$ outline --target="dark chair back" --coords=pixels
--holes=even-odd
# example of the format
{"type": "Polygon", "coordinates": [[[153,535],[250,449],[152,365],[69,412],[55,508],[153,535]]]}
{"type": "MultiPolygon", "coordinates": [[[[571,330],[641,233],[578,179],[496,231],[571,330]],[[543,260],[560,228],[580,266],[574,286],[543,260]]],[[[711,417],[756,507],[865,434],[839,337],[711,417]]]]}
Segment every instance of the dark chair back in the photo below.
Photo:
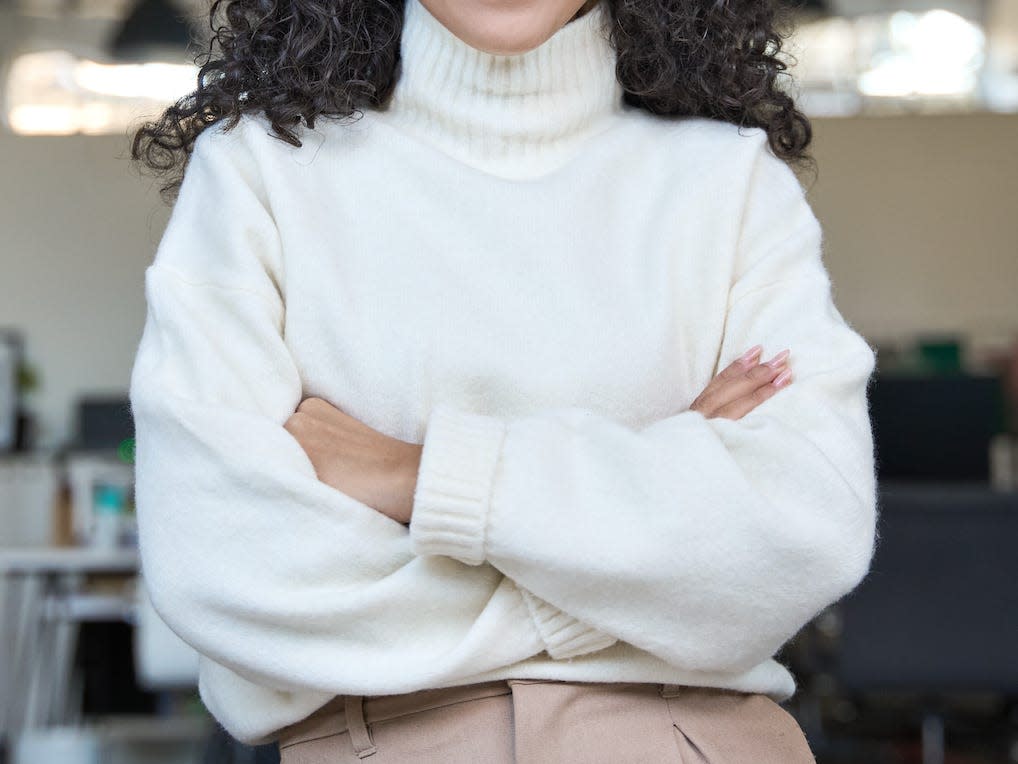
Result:
{"type": "Polygon", "coordinates": [[[855,690],[889,689],[935,691],[961,690],[1018,692],[1018,494],[996,492],[980,486],[881,484],[878,543],[870,573],[856,589],[837,604],[843,623],[836,660],[842,685],[855,690]]]}

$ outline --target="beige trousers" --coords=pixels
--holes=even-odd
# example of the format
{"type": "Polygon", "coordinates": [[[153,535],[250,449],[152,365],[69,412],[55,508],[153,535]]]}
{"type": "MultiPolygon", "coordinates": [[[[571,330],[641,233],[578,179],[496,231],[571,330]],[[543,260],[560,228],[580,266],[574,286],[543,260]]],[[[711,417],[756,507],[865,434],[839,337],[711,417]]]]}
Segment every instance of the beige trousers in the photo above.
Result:
{"type": "Polygon", "coordinates": [[[646,764],[673,762],[680,764],[816,764],[804,734],[793,716],[766,695],[690,686],[642,683],[580,683],[525,679],[512,679],[393,695],[367,696],[339,695],[306,718],[281,730],[278,740],[282,764],[339,764],[366,760],[366,764],[514,764],[646,764]]]}

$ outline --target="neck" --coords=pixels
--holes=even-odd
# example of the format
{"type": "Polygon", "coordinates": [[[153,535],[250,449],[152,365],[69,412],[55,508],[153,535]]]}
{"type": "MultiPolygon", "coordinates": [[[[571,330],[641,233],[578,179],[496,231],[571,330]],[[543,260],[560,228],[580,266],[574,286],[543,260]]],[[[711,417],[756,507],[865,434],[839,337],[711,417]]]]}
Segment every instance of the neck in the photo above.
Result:
{"type": "Polygon", "coordinates": [[[587,3],[581,12],[540,45],[521,54],[495,55],[472,47],[452,33],[417,0],[406,0],[399,75],[389,103],[379,114],[391,124],[414,133],[453,157],[495,174],[522,178],[542,174],[578,151],[584,139],[604,129],[622,108],[622,89],[615,76],[615,54],[605,33],[607,13],[602,2],[587,3]]]}

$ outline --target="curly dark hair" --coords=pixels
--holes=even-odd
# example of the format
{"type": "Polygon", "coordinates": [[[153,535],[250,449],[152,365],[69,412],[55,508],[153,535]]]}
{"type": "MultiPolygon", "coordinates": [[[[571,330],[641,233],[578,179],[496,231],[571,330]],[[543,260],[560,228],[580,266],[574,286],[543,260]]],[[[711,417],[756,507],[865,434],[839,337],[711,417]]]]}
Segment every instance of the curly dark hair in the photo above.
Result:
{"type": "MultiPolygon", "coordinates": [[[[303,145],[293,128],[302,119],[313,130],[317,116],[357,119],[365,108],[383,108],[397,80],[405,0],[213,0],[207,19],[212,33],[199,70],[196,89],[134,132],[130,157],[166,179],[160,193],[169,204],[176,197],[195,139],[211,124],[227,119],[226,130],[234,128],[244,112],[263,112],[277,138],[297,147],[303,145]],[[222,10],[225,24],[216,20],[222,10]]],[[[813,138],[810,120],[797,107],[792,96],[779,87],[778,78],[788,67],[778,55],[793,26],[792,7],[775,0],[604,0],[610,19],[608,38],[617,53],[616,74],[627,102],[655,114],[700,116],[766,130],[771,151],[791,165],[815,167],[815,159],[806,151],[813,138]]]]}

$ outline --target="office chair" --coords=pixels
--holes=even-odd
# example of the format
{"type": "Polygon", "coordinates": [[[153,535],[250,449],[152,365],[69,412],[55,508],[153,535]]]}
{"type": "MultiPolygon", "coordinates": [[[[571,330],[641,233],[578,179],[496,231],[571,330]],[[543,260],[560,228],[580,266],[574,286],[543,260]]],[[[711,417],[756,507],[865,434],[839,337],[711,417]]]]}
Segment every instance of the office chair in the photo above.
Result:
{"type": "Polygon", "coordinates": [[[956,692],[991,692],[1013,701],[1018,695],[1018,553],[1018,495],[978,487],[898,483],[881,485],[877,548],[870,572],[860,585],[836,605],[841,620],[834,665],[839,684],[850,693],[877,691],[917,691],[927,699],[922,722],[923,764],[943,764],[945,752],[944,719],[937,702],[956,692]]]}

